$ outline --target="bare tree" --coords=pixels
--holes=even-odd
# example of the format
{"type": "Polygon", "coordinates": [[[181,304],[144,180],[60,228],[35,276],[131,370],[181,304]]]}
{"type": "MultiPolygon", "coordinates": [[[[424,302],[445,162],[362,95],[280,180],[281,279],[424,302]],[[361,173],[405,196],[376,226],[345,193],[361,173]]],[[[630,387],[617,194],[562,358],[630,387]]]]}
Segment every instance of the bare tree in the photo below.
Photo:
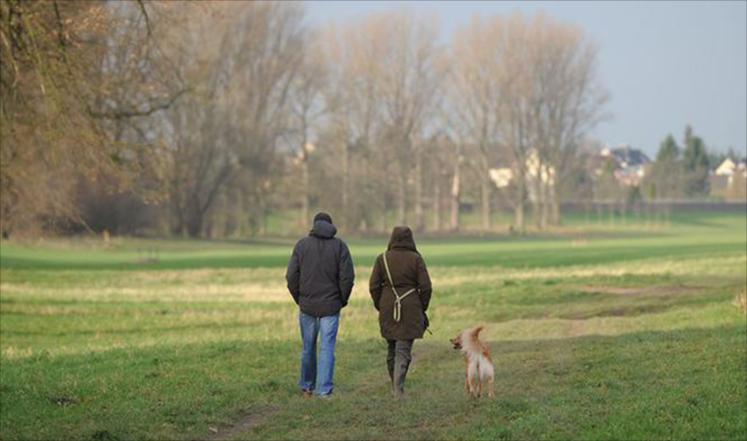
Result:
{"type": "Polygon", "coordinates": [[[338,28],[331,26],[314,33],[307,28],[301,4],[276,2],[62,2],[34,3],[0,0],[0,48],[3,59],[0,121],[4,136],[0,170],[3,232],[28,223],[51,223],[66,219],[82,224],[80,205],[99,216],[113,199],[106,194],[123,194],[122,203],[131,205],[133,198],[157,204],[160,226],[170,221],[173,233],[194,236],[244,236],[264,232],[269,212],[301,207],[302,224],[307,222],[313,204],[336,209],[343,228],[364,231],[387,229],[392,221],[405,224],[410,216],[415,230],[441,229],[447,219],[450,230],[458,230],[461,200],[475,198],[481,207],[482,230],[490,230],[494,205],[513,208],[515,228],[524,230],[526,202],[533,201],[536,224],[541,228],[560,221],[560,202],[574,168],[579,142],[601,117],[606,96],[597,79],[594,46],[581,31],[543,16],[475,19],[455,32],[447,54],[441,49],[436,19],[400,11],[373,14],[338,28]],[[490,171],[498,166],[512,181],[496,190],[490,171]]]}
{"type": "Polygon", "coordinates": [[[542,14],[538,14],[525,24],[527,37],[525,49],[529,56],[527,72],[532,84],[531,115],[535,133],[535,146],[538,156],[540,169],[551,175],[550,179],[538,181],[540,198],[538,209],[539,226],[544,227],[550,223],[560,223],[559,196],[556,190],[558,181],[565,179],[572,166],[571,162],[576,160],[579,145],[590,129],[606,116],[603,109],[609,97],[597,79],[596,64],[596,47],[578,27],[557,22],[542,14]]]}
{"type": "Polygon", "coordinates": [[[291,87],[301,64],[305,29],[302,25],[303,10],[294,3],[238,3],[193,4],[192,8],[206,8],[206,14],[190,14],[192,22],[177,38],[174,51],[181,55],[179,65],[185,69],[184,75],[196,90],[171,112],[165,131],[174,141],[174,150],[171,199],[175,217],[175,231],[194,236],[204,234],[206,219],[219,195],[223,194],[234,202],[228,210],[234,211],[240,220],[231,222],[232,228],[248,233],[261,232],[268,210],[268,197],[279,177],[273,170],[278,167],[276,148],[280,138],[290,130],[289,101],[291,87]],[[216,28],[222,32],[210,32],[216,28]]]}
{"type": "Polygon", "coordinates": [[[376,79],[380,93],[382,125],[388,133],[387,139],[394,149],[391,177],[397,182],[396,191],[397,224],[407,223],[407,199],[408,177],[412,177],[416,187],[414,204],[416,215],[416,229],[422,230],[425,224],[423,214],[422,189],[418,190],[422,179],[422,148],[416,141],[426,127],[433,108],[440,77],[437,42],[438,34],[437,24],[433,18],[417,18],[407,12],[398,12],[373,17],[378,27],[378,35],[385,49],[379,62],[387,66],[376,79]]]}
{"type": "Polygon", "coordinates": [[[319,46],[318,35],[313,34],[308,36],[306,46],[303,52],[303,59],[292,86],[290,105],[293,118],[292,125],[293,141],[297,146],[298,160],[301,170],[301,181],[298,190],[301,195],[301,206],[300,225],[304,225],[309,222],[311,184],[309,166],[309,157],[315,149],[315,145],[311,141],[311,132],[318,131],[321,120],[327,110],[327,104],[324,99],[324,90],[327,80],[326,65],[323,52],[319,46]]]}
{"type": "Polygon", "coordinates": [[[559,202],[555,184],[575,157],[576,147],[590,128],[600,120],[606,95],[597,82],[595,67],[596,53],[593,46],[578,28],[554,22],[541,13],[529,21],[518,13],[506,19],[498,16],[488,20],[474,18],[470,24],[458,30],[452,43],[452,55],[456,61],[452,105],[464,132],[476,149],[482,184],[483,228],[490,228],[490,182],[488,172],[497,154],[511,159],[514,196],[509,199],[515,211],[515,225],[521,231],[524,227],[524,202],[529,194],[527,186],[532,186],[535,218],[539,227],[547,226],[550,215],[556,224],[559,220],[559,202]]]}
{"type": "Polygon", "coordinates": [[[170,106],[179,96],[179,82],[164,69],[154,69],[161,16],[151,21],[152,6],[141,1],[111,5],[104,2],[26,2],[3,0],[0,5],[0,129],[4,136],[0,153],[0,190],[2,231],[5,236],[16,228],[29,228],[40,223],[69,222],[83,224],[76,196],[78,183],[105,179],[113,182],[117,189],[128,188],[139,181],[134,178],[150,164],[141,161],[146,139],[140,136],[123,136],[124,129],[137,127],[134,119],[157,112],[170,106]],[[128,93],[114,93],[126,89],[128,93]]]}
{"type": "Polygon", "coordinates": [[[375,223],[374,217],[380,216],[381,229],[386,228],[386,201],[388,193],[386,174],[381,171],[390,166],[380,147],[381,120],[379,113],[381,98],[379,78],[384,67],[380,60],[384,50],[382,28],[379,24],[380,20],[371,18],[366,21],[339,28],[331,27],[324,35],[324,50],[328,61],[327,68],[329,75],[324,97],[331,113],[328,122],[330,128],[328,132],[333,135],[329,141],[334,144],[334,157],[328,159],[328,163],[340,165],[332,168],[340,171],[338,188],[341,196],[342,225],[346,227],[368,229],[375,223]],[[356,179],[351,179],[351,164],[357,165],[356,179]],[[351,198],[351,193],[357,197],[351,198]]]}
{"type": "MultiPolygon", "coordinates": [[[[483,20],[475,16],[469,24],[457,29],[452,40],[451,51],[453,62],[450,95],[450,110],[454,115],[456,129],[465,144],[471,147],[468,151],[473,153],[480,185],[483,230],[491,229],[491,195],[493,184],[490,179],[489,169],[495,166],[496,157],[507,142],[501,126],[504,108],[514,103],[506,102],[508,89],[505,85],[511,80],[509,67],[506,25],[503,19],[498,17],[488,20],[483,20]]],[[[520,165],[522,158],[516,158],[520,165]]]]}

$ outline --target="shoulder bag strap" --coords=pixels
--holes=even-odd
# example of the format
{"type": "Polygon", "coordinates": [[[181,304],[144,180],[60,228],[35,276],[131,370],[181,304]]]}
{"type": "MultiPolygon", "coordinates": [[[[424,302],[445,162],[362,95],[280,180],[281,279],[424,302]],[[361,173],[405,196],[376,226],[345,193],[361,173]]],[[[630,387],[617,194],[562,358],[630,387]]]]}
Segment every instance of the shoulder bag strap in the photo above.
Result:
{"type": "Polygon", "coordinates": [[[399,322],[401,317],[401,301],[407,296],[412,293],[416,291],[416,288],[412,288],[400,296],[395,287],[390,271],[388,263],[386,256],[386,251],[382,255],[385,269],[389,283],[394,294],[395,300],[393,314],[393,318],[395,322],[399,322]]]}

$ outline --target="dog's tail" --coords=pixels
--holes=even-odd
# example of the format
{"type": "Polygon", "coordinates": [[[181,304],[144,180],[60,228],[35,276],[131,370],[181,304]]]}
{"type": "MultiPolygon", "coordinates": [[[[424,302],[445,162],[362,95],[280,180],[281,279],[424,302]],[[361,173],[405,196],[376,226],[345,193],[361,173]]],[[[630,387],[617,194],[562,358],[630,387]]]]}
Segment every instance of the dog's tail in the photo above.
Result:
{"type": "Polygon", "coordinates": [[[484,328],[483,324],[478,326],[472,329],[471,333],[470,331],[470,336],[475,340],[477,340],[478,337],[481,332],[484,328]]]}

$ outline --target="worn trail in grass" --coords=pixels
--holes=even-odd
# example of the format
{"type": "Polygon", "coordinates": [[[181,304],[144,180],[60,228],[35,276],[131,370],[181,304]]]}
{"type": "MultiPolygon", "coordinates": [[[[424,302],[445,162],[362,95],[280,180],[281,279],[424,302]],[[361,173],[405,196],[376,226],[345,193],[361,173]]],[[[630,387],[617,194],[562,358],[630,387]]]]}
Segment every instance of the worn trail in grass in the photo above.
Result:
{"type": "Polygon", "coordinates": [[[94,242],[56,242],[39,247],[2,242],[0,294],[0,439],[402,439],[525,439],[529,438],[638,439],[646,438],[739,439],[746,438],[747,372],[745,317],[731,302],[745,288],[747,259],[744,216],[708,215],[658,231],[627,231],[572,238],[422,241],[421,250],[428,261],[436,290],[431,315],[434,334],[416,343],[406,402],[396,403],[389,398],[384,362],[385,344],[378,334],[375,314],[365,291],[370,262],[383,245],[369,241],[351,241],[351,249],[358,257],[358,280],[351,304],[343,312],[337,356],[336,395],[332,401],[304,400],[295,389],[299,352],[296,309],[285,290],[282,267],[289,251],[285,243],[241,244],[122,240],[105,248],[94,242]],[[469,401],[463,393],[462,362],[446,340],[463,327],[485,322],[496,365],[496,400],[469,401]],[[159,263],[138,262],[138,249],[160,247],[159,263]]]}

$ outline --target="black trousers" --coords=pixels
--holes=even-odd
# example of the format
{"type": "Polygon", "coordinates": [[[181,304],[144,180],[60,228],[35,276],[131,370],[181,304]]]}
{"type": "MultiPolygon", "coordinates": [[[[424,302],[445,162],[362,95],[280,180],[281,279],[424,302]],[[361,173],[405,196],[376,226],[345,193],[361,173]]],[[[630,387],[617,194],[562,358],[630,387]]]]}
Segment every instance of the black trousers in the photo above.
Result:
{"type": "Polygon", "coordinates": [[[387,362],[387,366],[390,379],[392,383],[393,391],[396,396],[404,394],[404,385],[406,376],[412,357],[412,352],[413,340],[387,340],[388,345],[387,362]]]}

